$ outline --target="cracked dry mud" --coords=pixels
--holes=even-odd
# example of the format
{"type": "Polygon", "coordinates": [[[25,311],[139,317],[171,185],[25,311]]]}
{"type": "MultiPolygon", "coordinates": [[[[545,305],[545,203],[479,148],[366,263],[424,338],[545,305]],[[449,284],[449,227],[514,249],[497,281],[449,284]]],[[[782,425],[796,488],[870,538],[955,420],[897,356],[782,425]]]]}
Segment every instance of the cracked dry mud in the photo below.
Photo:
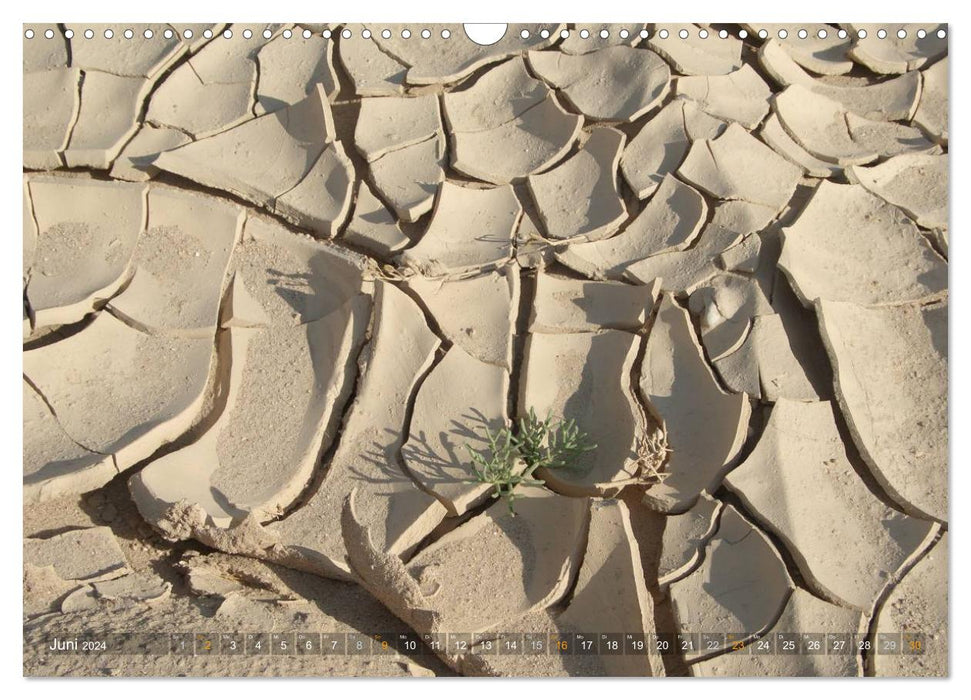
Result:
{"type": "Polygon", "coordinates": [[[498,44],[477,46],[458,25],[435,25],[429,40],[390,26],[284,25],[191,25],[111,26],[39,25],[24,43],[23,188],[24,668],[27,675],[904,675],[947,675],[948,203],[947,44],[930,25],[924,38],[853,25],[808,25],[808,39],[773,25],[512,25],[498,44]],[[52,634],[135,631],[464,635],[466,645],[362,656],[71,656],[44,651],[52,634]],[[520,487],[514,513],[472,477],[466,445],[482,449],[482,429],[509,426],[532,409],[574,420],[597,445],[573,471],[539,470],[545,484],[520,487]],[[657,653],[653,635],[717,633],[743,646],[790,633],[923,635],[924,654],[764,655],[726,646],[657,653]],[[648,641],[642,653],[615,655],[485,653],[518,635],[620,634],[648,641]]]}

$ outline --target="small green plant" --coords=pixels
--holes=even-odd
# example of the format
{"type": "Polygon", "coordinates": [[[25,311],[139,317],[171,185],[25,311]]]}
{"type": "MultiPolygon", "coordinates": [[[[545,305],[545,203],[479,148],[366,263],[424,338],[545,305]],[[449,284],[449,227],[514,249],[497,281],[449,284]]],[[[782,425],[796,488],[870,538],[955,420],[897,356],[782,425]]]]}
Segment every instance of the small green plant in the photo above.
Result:
{"type": "Polygon", "coordinates": [[[505,498],[514,516],[515,489],[521,485],[543,485],[543,481],[532,476],[539,468],[556,469],[577,469],[577,457],[596,448],[573,420],[555,422],[551,413],[543,420],[539,419],[534,409],[530,408],[529,412],[515,424],[515,429],[505,426],[495,431],[485,428],[483,432],[488,447],[481,451],[466,445],[471,461],[471,468],[475,478],[471,482],[491,485],[493,498],[505,498]]]}

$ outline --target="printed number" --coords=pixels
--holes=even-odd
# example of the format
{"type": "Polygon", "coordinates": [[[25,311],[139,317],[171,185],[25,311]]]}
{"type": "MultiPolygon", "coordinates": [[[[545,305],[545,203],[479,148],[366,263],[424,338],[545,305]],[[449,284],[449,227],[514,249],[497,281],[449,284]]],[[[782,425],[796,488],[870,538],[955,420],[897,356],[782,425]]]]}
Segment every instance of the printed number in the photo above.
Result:
{"type": "Polygon", "coordinates": [[[866,639],[858,641],[858,649],[862,651],[866,651],[870,650],[870,640],[866,639]]]}
{"type": "Polygon", "coordinates": [[[606,644],[608,649],[611,650],[617,650],[618,648],[618,642],[615,640],[607,640],[606,644]]]}
{"type": "Polygon", "coordinates": [[[658,639],[656,642],[656,651],[667,651],[669,648],[669,644],[668,640],[662,640],[658,639]]]}
{"type": "Polygon", "coordinates": [[[710,650],[716,650],[720,648],[720,646],[717,640],[708,640],[707,645],[707,649],[710,650]]]}
{"type": "Polygon", "coordinates": [[[229,647],[231,651],[235,651],[237,648],[237,643],[235,640],[231,640],[229,646],[229,647]]]}
{"type": "Polygon", "coordinates": [[[638,651],[642,651],[644,648],[644,642],[640,640],[634,640],[632,643],[634,650],[638,651]]]}
{"type": "Polygon", "coordinates": [[[791,651],[795,650],[795,642],[792,640],[783,640],[783,647],[782,647],[784,651],[791,651]]]}
{"type": "Polygon", "coordinates": [[[909,647],[911,651],[920,651],[922,647],[921,640],[909,640],[909,647]]]}
{"type": "Polygon", "coordinates": [[[812,651],[816,651],[820,650],[820,644],[819,640],[807,640],[807,646],[808,650],[812,651]]]}
{"type": "Polygon", "coordinates": [[[338,646],[338,641],[336,640],[332,640],[331,643],[332,650],[336,650],[338,646]]]}
{"type": "Polygon", "coordinates": [[[466,650],[467,648],[467,642],[464,640],[456,640],[455,642],[457,651],[458,650],[466,650]]]}
{"type": "Polygon", "coordinates": [[[744,642],[740,641],[733,642],[732,649],[734,651],[739,651],[744,650],[745,646],[744,642]]]}
{"type": "Polygon", "coordinates": [[[834,651],[842,651],[845,647],[845,640],[833,640],[833,645],[832,647],[834,651]]]}
{"type": "Polygon", "coordinates": [[[681,650],[694,650],[694,646],[692,640],[686,639],[681,641],[681,650]]]}
{"type": "Polygon", "coordinates": [[[311,640],[307,640],[305,643],[305,649],[308,651],[312,650],[313,646],[311,640]]]}
{"type": "Polygon", "coordinates": [[[758,640],[756,643],[756,650],[768,651],[770,648],[770,644],[768,640],[758,640]]]}
{"type": "Polygon", "coordinates": [[[404,643],[405,651],[415,651],[417,648],[417,643],[413,640],[406,640],[404,643]]]}

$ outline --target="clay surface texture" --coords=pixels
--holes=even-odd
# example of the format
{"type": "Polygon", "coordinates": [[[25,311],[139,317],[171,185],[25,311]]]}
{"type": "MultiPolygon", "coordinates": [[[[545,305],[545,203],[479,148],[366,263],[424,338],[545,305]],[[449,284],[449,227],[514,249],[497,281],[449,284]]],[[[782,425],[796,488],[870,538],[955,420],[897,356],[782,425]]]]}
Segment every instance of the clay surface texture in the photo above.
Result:
{"type": "Polygon", "coordinates": [[[935,24],[510,24],[492,44],[462,24],[70,24],[24,24],[22,165],[23,671],[25,676],[772,676],[948,676],[949,448],[949,227],[948,26],[935,24]],[[89,655],[50,645],[82,634],[132,646],[89,655]]]}

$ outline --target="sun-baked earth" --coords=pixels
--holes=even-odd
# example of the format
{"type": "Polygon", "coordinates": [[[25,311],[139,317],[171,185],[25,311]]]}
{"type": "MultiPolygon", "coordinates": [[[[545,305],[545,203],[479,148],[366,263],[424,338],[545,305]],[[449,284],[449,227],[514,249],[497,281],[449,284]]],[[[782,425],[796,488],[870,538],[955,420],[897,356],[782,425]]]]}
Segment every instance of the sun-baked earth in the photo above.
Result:
{"type": "Polygon", "coordinates": [[[430,39],[405,26],[205,25],[97,26],[35,25],[24,43],[23,187],[24,669],[27,675],[947,675],[948,59],[941,26],[824,26],[753,25],[514,25],[491,47],[470,42],[460,25],[430,26],[430,39]],[[462,644],[375,655],[161,656],[51,654],[50,638],[83,632],[462,634],[462,644]],[[697,632],[724,634],[742,646],[786,634],[923,634],[923,654],[761,655],[729,646],[593,655],[483,653],[519,633],[653,636],[697,632]],[[509,426],[530,409],[574,420],[597,446],[575,471],[539,471],[546,485],[520,487],[514,513],[472,477],[466,445],[482,450],[483,430],[509,426]]]}

